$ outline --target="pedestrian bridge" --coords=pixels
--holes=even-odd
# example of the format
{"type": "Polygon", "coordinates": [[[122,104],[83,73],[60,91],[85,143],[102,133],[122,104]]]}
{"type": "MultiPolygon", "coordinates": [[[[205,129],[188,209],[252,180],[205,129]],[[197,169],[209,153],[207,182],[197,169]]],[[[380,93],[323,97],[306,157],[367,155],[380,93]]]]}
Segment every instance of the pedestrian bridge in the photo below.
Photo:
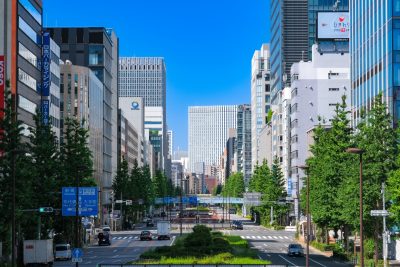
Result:
{"type": "MultiPolygon", "coordinates": [[[[210,196],[191,196],[187,197],[182,197],[182,202],[182,203],[191,204],[221,204],[225,203],[238,204],[243,204],[243,198],[230,197],[210,196]]],[[[155,200],[155,204],[178,204],[181,202],[181,198],[179,197],[166,197],[162,198],[156,198],[155,200]]]]}

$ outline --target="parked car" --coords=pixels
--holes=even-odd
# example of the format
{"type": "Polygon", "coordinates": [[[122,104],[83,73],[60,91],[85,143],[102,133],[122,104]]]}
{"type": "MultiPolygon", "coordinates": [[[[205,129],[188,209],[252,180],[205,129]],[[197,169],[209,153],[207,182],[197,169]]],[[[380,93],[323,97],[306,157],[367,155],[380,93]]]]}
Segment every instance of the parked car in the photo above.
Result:
{"type": "Polygon", "coordinates": [[[103,226],[102,228],[103,232],[110,233],[111,232],[111,228],[108,226],[103,226]]]}
{"type": "Polygon", "coordinates": [[[100,246],[104,244],[109,245],[111,245],[110,235],[106,232],[102,232],[98,234],[98,245],[100,246]]]}
{"type": "Polygon", "coordinates": [[[243,230],[243,225],[241,221],[234,220],[233,222],[232,220],[232,229],[243,230]]]}
{"type": "Polygon", "coordinates": [[[154,222],[150,220],[151,221],[147,221],[146,226],[149,227],[154,227],[154,222]]]}
{"type": "Polygon", "coordinates": [[[151,241],[153,238],[153,236],[151,232],[149,231],[142,231],[140,235],[140,239],[141,241],[146,240],[151,241]]]}
{"type": "Polygon", "coordinates": [[[212,210],[211,209],[208,213],[209,216],[213,216],[213,214],[214,214],[212,210]]]}
{"type": "Polygon", "coordinates": [[[59,244],[55,245],[55,260],[70,260],[72,257],[72,253],[71,249],[70,244],[59,244]]]}
{"type": "Polygon", "coordinates": [[[289,257],[290,256],[304,256],[304,252],[303,247],[299,244],[289,244],[287,253],[289,257]]]}

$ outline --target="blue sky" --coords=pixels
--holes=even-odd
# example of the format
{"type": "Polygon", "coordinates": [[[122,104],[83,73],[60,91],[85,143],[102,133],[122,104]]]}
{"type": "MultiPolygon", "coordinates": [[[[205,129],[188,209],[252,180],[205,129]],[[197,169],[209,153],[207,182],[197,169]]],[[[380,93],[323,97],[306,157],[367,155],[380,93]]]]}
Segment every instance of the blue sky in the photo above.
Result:
{"type": "Polygon", "coordinates": [[[120,56],[161,56],[165,58],[167,69],[167,120],[169,128],[174,131],[174,148],[187,149],[187,115],[188,105],[213,105],[250,103],[250,83],[251,61],[254,50],[260,48],[262,43],[269,41],[269,0],[263,0],[98,0],[44,0],[44,22],[46,26],[101,26],[114,29],[120,41],[120,56]]]}

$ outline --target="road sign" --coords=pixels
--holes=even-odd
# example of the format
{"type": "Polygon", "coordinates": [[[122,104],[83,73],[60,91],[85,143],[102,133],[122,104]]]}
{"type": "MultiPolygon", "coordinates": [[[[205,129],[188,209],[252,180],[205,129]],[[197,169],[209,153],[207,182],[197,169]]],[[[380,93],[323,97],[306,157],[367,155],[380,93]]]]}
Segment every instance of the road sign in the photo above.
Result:
{"type": "Polygon", "coordinates": [[[254,205],[256,206],[261,204],[261,193],[255,192],[253,193],[244,193],[243,196],[243,203],[247,205],[254,205]]]}
{"type": "MultiPolygon", "coordinates": [[[[98,191],[97,187],[79,187],[78,202],[78,216],[98,216],[98,191]]],[[[76,216],[76,187],[62,187],[62,216],[76,216]]]]}
{"type": "Polygon", "coordinates": [[[116,200],[117,205],[118,204],[121,204],[125,201],[121,200],[116,200]]]}
{"type": "Polygon", "coordinates": [[[82,262],[82,259],[83,253],[82,249],[78,248],[74,248],[72,252],[72,262],[82,262]]]}
{"type": "Polygon", "coordinates": [[[373,216],[382,216],[386,217],[390,215],[390,213],[386,210],[371,210],[370,215],[373,216]]]}
{"type": "Polygon", "coordinates": [[[132,205],[132,200],[126,200],[126,205],[132,205]]]}

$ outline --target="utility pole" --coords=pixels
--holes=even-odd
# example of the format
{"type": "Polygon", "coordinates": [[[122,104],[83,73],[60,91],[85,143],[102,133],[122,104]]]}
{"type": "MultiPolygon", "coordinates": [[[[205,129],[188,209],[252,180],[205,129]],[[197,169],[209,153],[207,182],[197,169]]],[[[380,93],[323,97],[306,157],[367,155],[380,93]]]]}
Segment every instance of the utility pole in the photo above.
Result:
{"type": "MultiPolygon", "coordinates": [[[[75,179],[76,185],[76,193],[75,218],[75,247],[76,249],[80,247],[79,240],[79,170],[76,174],[76,181],[75,179]]],[[[77,263],[76,261],[75,266],[78,267],[79,265],[78,261],[77,263]]]]}
{"type": "MultiPolygon", "coordinates": [[[[383,242],[383,255],[384,267],[387,267],[387,261],[388,247],[387,245],[388,241],[388,237],[390,237],[390,234],[389,236],[387,235],[386,222],[386,216],[383,216],[383,232],[382,236],[383,242]]],[[[385,204],[385,184],[383,181],[382,186],[382,193],[383,209],[384,213],[386,211],[385,204]]]]}
{"type": "Polygon", "coordinates": [[[181,182],[180,198],[180,211],[179,215],[180,225],[180,236],[182,236],[182,221],[183,211],[182,200],[183,184],[183,177],[184,175],[182,171],[181,175],[181,179],[180,184],[181,182]]]}

